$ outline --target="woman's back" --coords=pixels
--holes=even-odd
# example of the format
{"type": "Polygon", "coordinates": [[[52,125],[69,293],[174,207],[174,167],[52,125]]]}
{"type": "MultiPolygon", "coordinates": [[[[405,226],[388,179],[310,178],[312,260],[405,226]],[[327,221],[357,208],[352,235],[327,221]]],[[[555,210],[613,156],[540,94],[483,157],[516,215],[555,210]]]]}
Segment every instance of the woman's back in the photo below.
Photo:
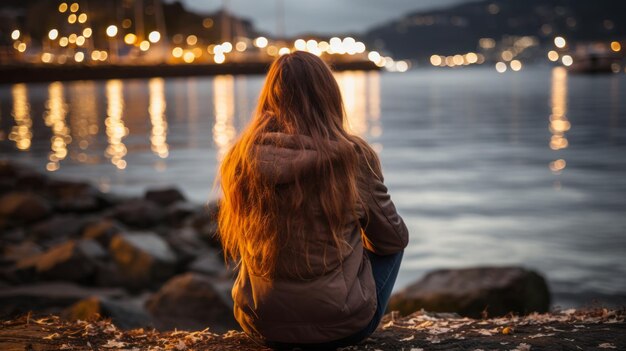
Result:
{"type": "Polygon", "coordinates": [[[307,53],[295,53],[279,59],[272,67],[260,98],[257,113],[251,124],[225,158],[220,173],[224,195],[219,214],[220,234],[226,257],[240,262],[238,277],[233,288],[235,317],[248,334],[263,341],[296,343],[319,343],[344,338],[369,324],[377,310],[377,290],[368,256],[364,250],[364,245],[372,252],[384,254],[400,252],[406,246],[408,235],[402,219],[398,216],[383,184],[378,159],[366,142],[347,133],[343,128],[344,118],[339,90],[328,68],[316,57],[307,53]]]}

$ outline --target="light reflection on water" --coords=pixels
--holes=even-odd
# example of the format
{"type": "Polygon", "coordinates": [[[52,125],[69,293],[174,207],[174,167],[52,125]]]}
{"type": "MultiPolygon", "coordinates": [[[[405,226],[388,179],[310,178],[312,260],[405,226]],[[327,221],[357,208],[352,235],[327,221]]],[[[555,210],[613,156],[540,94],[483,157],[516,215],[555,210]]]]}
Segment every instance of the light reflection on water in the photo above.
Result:
{"type": "MultiPolygon", "coordinates": [[[[620,76],[569,76],[564,69],[545,69],[504,76],[482,69],[448,72],[420,70],[403,75],[381,75],[376,72],[343,72],[336,75],[344,100],[350,130],[368,139],[381,154],[386,180],[397,206],[409,226],[411,237],[397,286],[401,287],[430,269],[485,264],[521,264],[545,272],[561,305],[589,300],[570,296],[575,293],[590,297],[606,297],[613,301],[624,301],[626,265],[626,163],[623,156],[626,149],[624,78],[620,76]]],[[[0,87],[0,133],[10,140],[0,139],[2,158],[16,159],[64,176],[89,179],[105,190],[140,195],[146,187],[176,184],[196,203],[210,199],[217,164],[250,117],[263,81],[262,76],[221,76],[210,78],[127,80],[16,85],[0,87]]]]}

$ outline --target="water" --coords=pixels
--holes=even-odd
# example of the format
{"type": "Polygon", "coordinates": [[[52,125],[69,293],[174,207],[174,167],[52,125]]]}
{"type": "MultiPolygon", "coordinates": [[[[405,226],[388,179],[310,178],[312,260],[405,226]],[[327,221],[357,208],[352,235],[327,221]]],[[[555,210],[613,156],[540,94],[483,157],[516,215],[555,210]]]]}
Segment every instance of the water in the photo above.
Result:
{"type": "MultiPolygon", "coordinates": [[[[436,70],[415,70],[405,74],[350,72],[337,74],[353,131],[367,138],[381,154],[387,186],[410,231],[411,238],[396,288],[400,288],[435,268],[483,265],[521,265],[541,271],[547,278],[558,306],[581,306],[595,299],[610,304],[626,304],[626,75],[574,76],[561,69],[538,67],[501,75],[490,69],[436,70]]],[[[93,180],[104,191],[140,195],[147,187],[175,184],[194,202],[203,202],[216,196],[211,190],[218,161],[252,114],[263,76],[222,76],[213,78],[162,79],[14,85],[0,87],[0,150],[3,158],[15,159],[61,176],[93,180]]]]}

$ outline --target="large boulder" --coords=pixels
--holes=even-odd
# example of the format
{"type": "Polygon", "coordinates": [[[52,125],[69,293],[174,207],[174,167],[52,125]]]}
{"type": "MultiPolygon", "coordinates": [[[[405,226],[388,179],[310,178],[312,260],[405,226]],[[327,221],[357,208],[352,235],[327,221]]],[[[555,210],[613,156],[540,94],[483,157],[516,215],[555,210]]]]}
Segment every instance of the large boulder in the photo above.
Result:
{"type": "Polygon", "coordinates": [[[24,275],[35,274],[38,278],[48,280],[60,280],[84,282],[93,276],[97,263],[105,260],[108,254],[95,240],[70,240],[51,248],[47,251],[39,255],[25,258],[17,262],[16,267],[18,274],[24,275]]]}
{"type": "Polygon", "coordinates": [[[94,296],[79,301],[64,310],[61,315],[66,319],[71,320],[80,320],[93,321],[102,318],[110,318],[115,325],[122,329],[131,329],[152,326],[152,321],[150,316],[143,307],[141,301],[135,301],[131,299],[112,299],[104,297],[98,297],[94,296]]]}
{"type": "Polygon", "coordinates": [[[176,263],[176,256],[167,243],[155,233],[149,232],[132,232],[117,234],[112,238],[109,247],[109,252],[117,264],[120,273],[126,286],[137,289],[145,287],[155,286],[156,284],[165,280],[174,274],[176,263]]]}
{"type": "Polygon", "coordinates": [[[51,212],[51,206],[41,197],[33,193],[27,192],[10,192],[1,197],[0,198],[0,216],[9,218],[13,221],[24,223],[32,223],[47,217],[51,212]]]}
{"type": "Polygon", "coordinates": [[[145,199],[149,200],[163,207],[166,207],[176,202],[182,201],[186,200],[183,194],[176,188],[162,188],[160,189],[150,189],[146,191],[145,195],[145,199]]]}
{"type": "Polygon", "coordinates": [[[167,330],[176,328],[190,330],[203,330],[209,325],[214,332],[223,332],[233,329],[239,329],[232,312],[233,304],[230,295],[230,282],[218,281],[202,275],[193,273],[187,273],[175,277],[170,280],[156,293],[148,300],[146,307],[153,317],[157,328],[167,330]]]}
{"type": "Polygon", "coordinates": [[[117,288],[89,288],[80,286],[73,283],[59,282],[43,282],[30,285],[23,285],[12,287],[5,287],[0,290],[0,318],[13,316],[25,313],[31,311],[37,311],[58,312],[62,309],[80,300],[94,296],[106,298],[118,298],[125,295],[124,290],[117,288]]]}
{"type": "Polygon", "coordinates": [[[536,272],[517,267],[477,267],[477,268],[437,270],[428,274],[422,279],[391,297],[388,309],[398,311],[402,314],[407,315],[421,309],[436,312],[455,312],[463,316],[478,318],[488,316],[502,316],[512,312],[518,314],[527,314],[533,312],[547,312],[550,306],[550,296],[547,284],[544,278],[536,272]]]}
{"type": "Polygon", "coordinates": [[[218,232],[218,225],[217,221],[219,208],[219,202],[209,202],[200,210],[193,215],[190,222],[196,231],[200,234],[201,238],[214,247],[219,248],[221,247],[218,232]]]}
{"type": "Polygon", "coordinates": [[[114,218],[131,227],[144,229],[155,226],[161,223],[164,218],[165,210],[151,201],[140,199],[134,199],[123,203],[115,207],[113,211],[113,216],[114,218]]]}

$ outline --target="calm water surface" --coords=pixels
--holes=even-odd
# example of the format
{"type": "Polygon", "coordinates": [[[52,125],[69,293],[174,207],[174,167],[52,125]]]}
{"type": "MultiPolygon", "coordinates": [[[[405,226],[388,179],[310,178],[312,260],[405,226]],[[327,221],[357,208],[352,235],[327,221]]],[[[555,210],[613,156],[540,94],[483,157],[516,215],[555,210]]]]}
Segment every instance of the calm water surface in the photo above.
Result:
{"type": "MultiPolygon", "coordinates": [[[[342,90],[352,131],[367,138],[379,150],[391,195],[410,229],[411,241],[405,255],[397,289],[435,268],[510,264],[523,265],[545,273],[559,306],[581,306],[595,299],[612,304],[626,304],[626,90],[626,75],[573,76],[561,69],[538,68],[502,75],[487,69],[445,70],[417,70],[404,74],[349,72],[336,75],[342,90]]],[[[103,191],[140,195],[146,187],[177,184],[191,200],[199,203],[215,197],[211,190],[218,161],[252,114],[263,76],[220,76],[209,78],[92,81],[0,86],[0,157],[20,161],[61,176],[88,179],[98,184],[103,191]]]]}

